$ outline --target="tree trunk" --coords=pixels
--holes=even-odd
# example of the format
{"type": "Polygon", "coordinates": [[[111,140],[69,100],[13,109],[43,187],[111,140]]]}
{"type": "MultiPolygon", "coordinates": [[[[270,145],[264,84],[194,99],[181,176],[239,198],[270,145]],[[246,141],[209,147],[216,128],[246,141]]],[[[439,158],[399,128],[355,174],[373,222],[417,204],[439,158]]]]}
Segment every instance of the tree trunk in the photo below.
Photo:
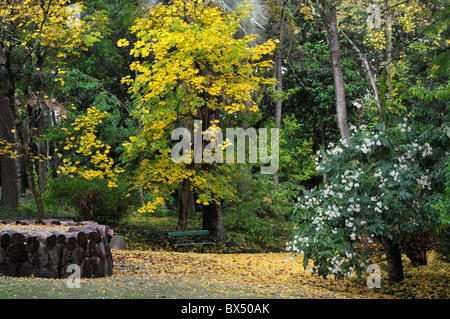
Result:
{"type": "Polygon", "coordinates": [[[387,78],[387,84],[389,88],[389,92],[393,91],[392,90],[392,87],[390,83],[390,76],[391,78],[390,71],[390,65],[392,61],[392,52],[393,48],[392,35],[392,29],[393,19],[391,10],[387,0],[384,0],[384,10],[386,13],[386,50],[385,48],[386,55],[386,59],[385,66],[387,78]]]}
{"type": "Polygon", "coordinates": [[[47,165],[48,162],[47,157],[47,145],[46,141],[40,140],[45,137],[46,133],[45,122],[45,110],[41,108],[35,104],[33,112],[34,122],[31,127],[36,128],[36,132],[35,136],[39,139],[36,143],[37,155],[39,159],[37,163],[38,187],[41,194],[45,189],[47,182],[47,176],[48,172],[47,165]]]}
{"type": "Polygon", "coordinates": [[[316,0],[316,1],[321,18],[325,25],[327,31],[330,51],[335,89],[336,105],[336,115],[337,123],[341,138],[345,139],[347,136],[348,125],[344,83],[343,72],[341,64],[341,53],[336,16],[336,9],[333,3],[332,3],[327,0],[316,0]]]}
{"type": "MultiPolygon", "coordinates": [[[[222,216],[222,208],[220,202],[211,201],[208,205],[203,205],[202,215],[203,223],[203,229],[209,230],[212,237],[219,241],[222,241],[226,239],[223,223],[222,216]]],[[[222,127],[220,121],[219,110],[213,110],[205,106],[201,108],[202,125],[207,126],[203,128],[205,131],[212,121],[219,120],[219,124],[218,126],[222,127]]],[[[217,173],[216,168],[216,163],[207,164],[203,163],[201,168],[212,172],[213,176],[216,176],[217,173]]],[[[205,141],[203,141],[202,152],[205,146],[205,141]]]]}
{"type": "Polygon", "coordinates": [[[353,41],[349,38],[345,32],[341,29],[340,31],[343,35],[357,52],[363,66],[363,68],[368,78],[373,90],[376,103],[379,111],[380,117],[380,121],[383,127],[384,132],[386,128],[385,115],[385,111],[382,103],[380,97],[379,91],[377,86],[375,77],[371,70],[370,65],[367,58],[359,49],[353,41]]]}
{"type": "MultiPolygon", "coordinates": [[[[1,179],[2,193],[1,202],[1,207],[14,210],[18,208],[18,191],[16,161],[16,159],[11,157],[7,154],[0,155],[1,179]]],[[[0,140],[10,143],[15,143],[14,135],[11,131],[14,127],[14,122],[13,115],[9,107],[9,102],[6,96],[0,94],[0,140]]]]}
{"type": "Polygon", "coordinates": [[[276,127],[279,128],[281,127],[282,105],[282,48],[283,50],[282,41],[282,32],[280,35],[280,40],[276,54],[275,61],[275,77],[277,81],[275,88],[276,93],[275,116],[276,127]]]}
{"type": "Polygon", "coordinates": [[[382,71],[380,81],[380,97],[382,106],[384,113],[384,126],[389,125],[389,119],[387,109],[387,99],[392,91],[391,74],[392,50],[393,50],[392,33],[392,26],[393,22],[392,13],[389,5],[387,0],[384,0],[384,11],[386,15],[386,24],[385,28],[386,40],[386,45],[385,52],[386,56],[385,65],[382,71]]]}
{"type": "MultiPolygon", "coordinates": [[[[179,214],[179,218],[178,223],[176,229],[176,231],[185,231],[186,229],[188,214],[189,209],[190,193],[190,189],[191,183],[190,179],[187,178],[183,180],[181,189],[180,190],[180,197],[179,214]]],[[[177,237],[175,241],[179,244],[183,243],[184,239],[184,237],[177,237]]]]}
{"type": "Polygon", "coordinates": [[[222,207],[220,203],[213,201],[213,202],[203,206],[203,223],[202,228],[208,230],[209,230],[211,236],[218,240],[218,241],[222,241],[226,240],[226,235],[224,229],[222,217],[222,207]]]}
{"type": "MultiPolygon", "coordinates": [[[[275,76],[277,83],[275,87],[276,95],[275,116],[276,128],[281,129],[282,113],[282,78],[283,76],[282,71],[283,37],[283,32],[281,29],[280,34],[280,42],[279,42],[275,60],[275,76]]],[[[274,186],[278,189],[279,183],[278,173],[275,173],[273,177],[274,186]]],[[[283,27],[281,24],[281,28],[283,27]]]]}
{"type": "Polygon", "coordinates": [[[9,51],[5,56],[5,67],[7,75],[6,78],[7,90],[6,94],[9,100],[9,107],[12,112],[15,126],[19,139],[24,167],[30,189],[35,199],[38,214],[38,218],[43,219],[45,216],[45,212],[42,198],[42,194],[36,187],[34,179],[32,158],[27,135],[17,108],[15,99],[16,87],[13,69],[12,71],[11,61],[12,57],[9,51]]]}
{"type": "Polygon", "coordinates": [[[389,281],[394,282],[400,282],[404,280],[404,275],[402,262],[401,251],[399,245],[391,240],[387,238],[383,238],[382,243],[386,256],[388,267],[388,277],[389,281]]]}
{"type": "Polygon", "coordinates": [[[45,218],[45,212],[43,203],[42,194],[36,187],[33,171],[33,164],[31,158],[31,153],[28,142],[26,134],[21,120],[13,101],[12,104],[10,101],[10,106],[13,111],[16,128],[19,136],[21,147],[24,166],[25,172],[27,177],[27,181],[35,200],[38,216],[41,219],[45,218]]]}

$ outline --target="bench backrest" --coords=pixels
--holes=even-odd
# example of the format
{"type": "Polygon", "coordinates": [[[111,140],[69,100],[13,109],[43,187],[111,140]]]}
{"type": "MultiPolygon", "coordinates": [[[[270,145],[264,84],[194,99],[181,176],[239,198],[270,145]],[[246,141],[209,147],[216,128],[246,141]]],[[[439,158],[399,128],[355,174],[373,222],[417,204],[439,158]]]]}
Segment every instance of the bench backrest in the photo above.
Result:
{"type": "Polygon", "coordinates": [[[193,231],[175,232],[169,232],[169,236],[172,237],[186,236],[203,235],[209,235],[209,231],[207,230],[199,230],[197,231],[193,231]]]}

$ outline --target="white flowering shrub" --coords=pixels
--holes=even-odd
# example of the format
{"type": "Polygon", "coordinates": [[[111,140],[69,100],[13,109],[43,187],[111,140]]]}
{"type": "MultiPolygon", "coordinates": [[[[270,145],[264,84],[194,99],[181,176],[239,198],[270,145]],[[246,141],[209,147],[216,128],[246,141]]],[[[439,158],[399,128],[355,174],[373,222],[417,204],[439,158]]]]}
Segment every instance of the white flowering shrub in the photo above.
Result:
{"type": "Polygon", "coordinates": [[[304,196],[299,198],[293,214],[296,221],[293,238],[287,245],[287,251],[303,254],[305,269],[311,259],[314,265],[310,270],[324,277],[333,276],[337,279],[361,274],[371,262],[372,251],[361,249],[360,241],[379,242],[384,238],[397,243],[413,233],[445,226],[448,222],[448,214],[442,209],[442,205],[434,204],[441,194],[445,183],[445,159],[449,154],[450,146],[448,137],[435,128],[408,124],[406,117],[403,122],[383,133],[378,128],[370,131],[365,128],[352,127],[350,137],[336,145],[330,144],[328,149],[318,152],[317,168],[318,172],[327,176],[327,184],[313,190],[305,192],[304,196]]]}

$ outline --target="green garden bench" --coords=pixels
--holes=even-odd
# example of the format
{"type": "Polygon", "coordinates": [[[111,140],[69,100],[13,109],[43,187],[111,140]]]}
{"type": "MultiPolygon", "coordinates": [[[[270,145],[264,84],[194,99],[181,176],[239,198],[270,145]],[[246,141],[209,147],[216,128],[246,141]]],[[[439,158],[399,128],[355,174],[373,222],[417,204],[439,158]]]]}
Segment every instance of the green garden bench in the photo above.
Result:
{"type": "MultiPolygon", "coordinates": [[[[204,236],[209,235],[209,231],[207,230],[200,230],[196,231],[192,231],[174,232],[169,232],[169,236],[171,237],[175,237],[196,236],[204,236]]],[[[201,251],[203,252],[204,248],[204,245],[213,245],[216,243],[214,242],[205,241],[201,242],[194,242],[179,244],[176,243],[172,246],[176,247],[177,252],[179,247],[188,246],[202,245],[202,247],[201,251]]]]}

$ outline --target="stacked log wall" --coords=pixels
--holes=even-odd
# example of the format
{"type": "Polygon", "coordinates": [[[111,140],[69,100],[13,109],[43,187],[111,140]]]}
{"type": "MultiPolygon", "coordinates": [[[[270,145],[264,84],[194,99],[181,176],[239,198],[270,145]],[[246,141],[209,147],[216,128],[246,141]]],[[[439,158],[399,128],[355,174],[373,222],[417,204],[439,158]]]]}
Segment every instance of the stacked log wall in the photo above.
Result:
{"type": "Polygon", "coordinates": [[[67,231],[45,230],[35,230],[29,231],[9,229],[0,232],[0,275],[9,276],[28,276],[48,278],[66,278],[73,273],[67,271],[68,265],[75,264],[79,266],[81,277],[86,278],[111,276],[113,272],[113,259],[109,244],[113,234],[112,229],[105,225],[99,225],[94,222],[82,222],[76,223],[70,220],[58,220],[22,221],[0,221],[4,224],[31,225],[59,225],[70,226],[67,231]]]}

